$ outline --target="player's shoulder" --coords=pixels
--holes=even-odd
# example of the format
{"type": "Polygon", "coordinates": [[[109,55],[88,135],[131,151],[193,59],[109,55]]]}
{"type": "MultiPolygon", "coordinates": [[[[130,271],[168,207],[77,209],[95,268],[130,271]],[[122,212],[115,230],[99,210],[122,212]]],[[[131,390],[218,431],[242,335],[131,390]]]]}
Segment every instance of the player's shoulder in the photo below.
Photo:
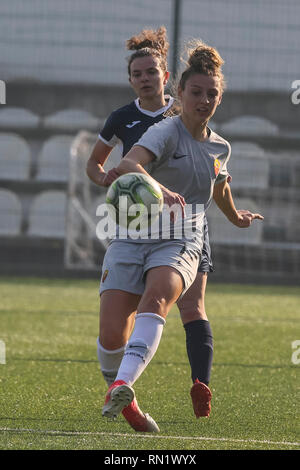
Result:
{"type": "Polygon", "coordinates": [[[176,125],[176,118],[178,117],[166,117],[160,121],[150,126],[144,135],[146,135],[152,138],[156,138],[166,140],[174,139],[178,134],[178,129],[176,125]]]}
{"type": "Polygon", "coordinates": [[[177,124],[176,121],[178,120],[179,116],[167,116],[159,122],[153,125],[152,127],[156,126],[162,129],[162,130],[166,130],[170,131],[174,130],[174,132],[177,128],[177,124]]]}
{"type": "Polygon", "coordinates": [[[210,141],[213,143],[224,146],[224,147],[229,155],[231,152],[231,146],[229,142],[224,138],[211,129],[210,128],[211,133],[210,136],[210,141]]]}
{"type": "Polygon", "coordinates": [[[159,149],[160,155],[164,153],[168,154],[177,147],[179,136],[176,125],[173,117],[168,117],[150,126],[137,143],[137,145],[145,146],[147,148],[151,150],[156,154],[156,152],[152,149],[159,149]]]}

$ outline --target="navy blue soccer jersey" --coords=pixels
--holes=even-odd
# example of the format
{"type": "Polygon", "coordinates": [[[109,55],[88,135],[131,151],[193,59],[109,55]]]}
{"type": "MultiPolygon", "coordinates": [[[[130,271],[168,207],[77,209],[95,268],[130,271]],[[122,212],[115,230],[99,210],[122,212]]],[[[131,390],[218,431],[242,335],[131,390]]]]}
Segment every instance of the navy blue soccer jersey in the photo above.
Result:
{"type": "Polygon", "coordinates": [[[167,96],[166,98],[168,102],[166,106],[154,112],[142,109],[139,104],[138,98],[129,104],[122,107],[111,113],[111,114],[107,119],[103,128],[99,134],[99,138],[107,145],[112,147],[121,142],[122,146],[122,156],[126,155],[132,147],[146,131],[152,125],[161,121],[164,117],[165,112],[172,107],[174,101],[173,97],[167,96]]]}

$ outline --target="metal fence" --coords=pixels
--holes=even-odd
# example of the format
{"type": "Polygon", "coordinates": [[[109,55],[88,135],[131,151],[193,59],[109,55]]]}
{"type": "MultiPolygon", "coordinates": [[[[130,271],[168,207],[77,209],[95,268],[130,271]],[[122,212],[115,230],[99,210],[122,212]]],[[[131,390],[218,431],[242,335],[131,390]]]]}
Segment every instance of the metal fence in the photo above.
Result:
{"type": "Polygon", "coordinates": [[[144,27],[157,27],[163,24],[167,27],[170,43],[170,68],[173,72],[185,41],[191,38],[199,38],[218,48],[225,61],[224,71],[228,82],[228,89],[241,90],[249,89],[286,90],[291,88],[291,83],[299,77],[300,3],[298,0],[250,0],[154,0],[150,2],[145,0],[58,0],[48,1],[44,0],[0,0],[0,79],[5,80],[38,80],[59,83],[78,83],[127,84],[125,40],[144,27]]]}

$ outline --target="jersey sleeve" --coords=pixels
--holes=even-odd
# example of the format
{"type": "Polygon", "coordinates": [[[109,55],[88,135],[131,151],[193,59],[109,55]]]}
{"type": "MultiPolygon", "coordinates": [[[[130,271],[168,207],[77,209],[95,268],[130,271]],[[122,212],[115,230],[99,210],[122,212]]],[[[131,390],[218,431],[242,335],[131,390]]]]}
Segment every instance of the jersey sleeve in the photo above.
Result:
{"type": "Polygon", "coordinates": [[[135,145],[141,146],[147,149],[153,153],[155,157],[155,161],[160,161],[164,156],[168,156],[176,145],[175,141],[176,141],[177,132],[176,128],[170,120],[168,120],[172,118],[166,118],[160,122],[151,126],[142,136],[135,145]]]}
{"type": "Polygon", "coordinates": [[[98,137],[101,140],[107,145],[111,147],[114,147],[119,141],[119,140],[116,134],[118,124],[116,121],[115,113],[112,113],[107,119],[101,131],[99,132],[98,137]]]}
{"type": "Polygon", "coordinates": [[[228,162],[230,158],[231,152],[231,147],[229,143],[227,141],[227,146],[228,150],[227,155],[220,171],[216,179],[215,184],[218,184],[224,181],[224,180],[228,178],[229,174],[227,167],[228,162]]]}

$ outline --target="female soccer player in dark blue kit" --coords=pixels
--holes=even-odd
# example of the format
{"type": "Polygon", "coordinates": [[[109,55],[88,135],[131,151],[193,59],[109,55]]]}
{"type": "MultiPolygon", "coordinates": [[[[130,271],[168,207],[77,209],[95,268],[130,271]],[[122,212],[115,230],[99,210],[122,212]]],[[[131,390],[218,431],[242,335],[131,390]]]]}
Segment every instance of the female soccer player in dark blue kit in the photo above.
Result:
{"type": "MultiPolygon", "coordinates": [[[[134,102],[112,113],[100,134],[99,139],[88,163],[87,172],[90,178],[97,184],[107,187],[120,173],[120,168],[115,168],[106,173],[102,168],[117,138],[123,143],[123,157],[151,125],[164,120],[166,111],[172,107],[174,98],[164,95],[164,88],[169,77],[166,61],[168,46],[165,29],[161,28],[157,31],[145,31],[128,41],[128,48],[136,50],[129,59],[128,69],[130,82],[138,97],[134,102]]],[[[193,385],[191,391],[191,395],[196,416],[208,416],[210,411],[211,392],[208,387],[213,352],[212,335],[209,323],[205,312],[204,301],[207,274],[211,269],[210,252],[206,221],[204,221],[203,234],[204,232],[201,260],[197,267],[195,279],[184,292],[177,302],[186,333],[187,350],[192,372],[193,385]]],[[[104,377],[109,385],[114,381],[133,327],[136,311],[142,295],[130,293],[130,286],[118,289],[119,283],[110,283],[105,280],[103,293],[101,297],[100,328],[98,343],[98,357],[104,377]],[[119,310],[122,304],[121,315],[111,315],[108,320],[106,312],[119,310]],[[108,334],[108,330],[121,332],[119,334],[108,334]],[[114,295],[109,294],[113,289],[114,295]]],[[[141,412],[134,397],[130,404],[121,410],[130,425],[137,431],[158,431],[158,427],[151,417],[141,412]]],[[[212,108],[205,103],[201,107],[200,113],[206,125],[211,115],[212,108]]],[[[225,199],[231,199],[230,190],[228,184],[224,190],[225,199]]],[[[220,81],[218,91],[221,98],[223,89],[220,81]]],[[[226,213],[227,206],[222,207],[223,201],[220,208],[226,213]]],[[[165,201],[169,198],[165,191],[165,201]]],[[[207,133],[211,132],[207,127],[207,133]]]]}

